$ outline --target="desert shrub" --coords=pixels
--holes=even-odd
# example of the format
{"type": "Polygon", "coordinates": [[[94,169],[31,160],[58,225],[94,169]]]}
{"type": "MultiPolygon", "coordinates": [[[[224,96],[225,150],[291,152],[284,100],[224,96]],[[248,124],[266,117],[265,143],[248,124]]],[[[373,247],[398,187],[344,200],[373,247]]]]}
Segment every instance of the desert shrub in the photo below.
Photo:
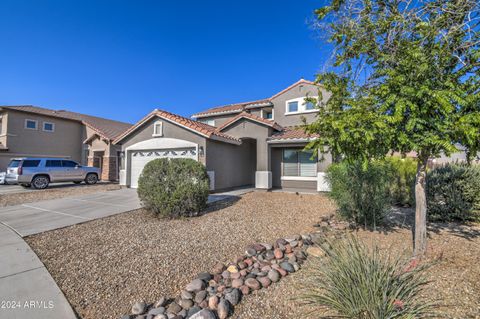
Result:
{"type": "Polygon", "coordinates": [[[428,172],[426,189],[428,216],[429,220],[440,221],[480,221],[480,166],[468,166],[464,164],[447,164],[447,165],[436,168],[428,172]]]}
{"type": "Polygon", "coordinates": [[[370,249],[360,242],[354,236],[349,236],[343,239],[332,242],[324,242],[321,246],[326,253],[325,257],[313,259],[312,269],[304,283],[304,293],[301,298],[319,318],[339,317],[356,319],[417,318],[424,318],[432,315],[433,304],[421,297],[427,282],[425,271],[428,266],[418,265],[416,260],[410,260],[400,257],[394,257],[382,255],[376,246],[370,249]]]}
{"type": "Polygon", "coordinates": [[[390,191],[393,205],[407,205],[414,206],[415,202],[415,183],[417,164],[417,160],[410,158],[401,158],[396,156],[392,156],[385,159],[387,163],[391,166],[392,176],[390,183],[390,191]]]}
{"type": "Polygon", "coordinates": [[[390,206],[390,202],[389,181],[391,177],[391,169],[384,161],[375,161],[367,163],[358,162],[351,163],[344,162],[331,165],[327,171],[327,180],[330,185],[331,191],[329,194],[337,204],[340,216],[347,220],[360,224],[374,226],[381,223],[390,206]]]}
{"type": "Polygon", "coordinates": [[[209,179],[205,167],[200,163],[191,159],[171,159],[164,158],[153,160],[145,165],[138,182],[138,195],[144,206],[146,208],[152,211],[160,217],[171,217],[190,216],[200,211],[205,208],[209,193],[209,179]]]}

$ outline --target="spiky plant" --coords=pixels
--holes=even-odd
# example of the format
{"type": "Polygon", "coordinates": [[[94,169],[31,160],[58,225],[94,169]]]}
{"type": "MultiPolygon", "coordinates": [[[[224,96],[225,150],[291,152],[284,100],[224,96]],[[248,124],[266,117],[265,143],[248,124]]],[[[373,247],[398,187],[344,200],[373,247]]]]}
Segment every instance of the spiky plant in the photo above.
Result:
{"type": "Polygon", "coordinates": [[[301,298],[308,306],[315,318],[336,317],[363,319],[385,319],[396,318],[407,319],[431,317],[435,305],[420,296],[428,282],[425,275],[426,265],[419,265],[417,260],[410,260],[398,257],[383,256],[377,247],[370,249],[353,236],[348,236],[335,242],[327,241],[320,244],[326,253],[325,257],[315,259],[313,269],[305,284],[305,293],[301,298]]]}

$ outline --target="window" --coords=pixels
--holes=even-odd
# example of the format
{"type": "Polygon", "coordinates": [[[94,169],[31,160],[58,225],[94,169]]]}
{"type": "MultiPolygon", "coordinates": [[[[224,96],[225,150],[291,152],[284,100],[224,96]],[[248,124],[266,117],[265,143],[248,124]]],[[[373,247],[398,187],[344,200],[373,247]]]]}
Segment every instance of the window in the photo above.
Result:
{"type": "Polygon", "coordinates": [[[62,165],[63,167],[67,167],[72,168],[78,166],[78,163],[74,162],[75,161],[66,160],[62,160],[62,165]]]}
{"type": "Polygon", "coordinates": [[[40,160],[24,160],[22,164],[22,167],[38,167],[40,162],[40,160]]]}
{"type": "Polygon", "coordinates": [[[307,110],[314,110],[315,108],[314,104],[312,102],[308,101],[307,103],[306,101],[305,108],[307,110]]]}
{"type": "Polygon", "coordinates": [[[266,119],[273,120],[273,110],[271,109],[262,109],[261,114],[262,114],[262,118],[266,119]]]}
{"type": "Polygon", "coordinates": [[[160,121],[158,121],[154,123],[154,129],[153,136],[162,136],[163,134],[163,123],[160,121]]]}
{"type": "Polygon", "coordinates": [[[25,129],[27,129],[36,130],[37,128],[37,123],[39,123],[35,120],[26,119],[25,122],[25,129]]]}
{"type": "Polygon", "coordinates": [[[294,112],[298,112],[298,101],[291,101],[293,102],[288,102],[288,108],[287,112],[291,113],[294,112]]]}
{"type": "Polygon", "coordinates": [[[200,119],[199,122],[210,125],[211,126],[215,126],[215,120],[213,119],[200,119]]]}
{"type": "Polygon", "coordinates": [[[60,160],[47,160],[46,163],[46,167],[62,167],[62,161],[60,160]]]}
{"type": "Polygon", "coordinates": [[[43,122],[43,131],[50,132],[54,132],[55,126],[55,124],[53,123],[47,122],[43,122]]]}
{"type": "Polygon", "coordinates": [[[21,161],[22,160],[11,160],[11,161],[8,166],[10,168],[15,168],[19,166],[21,161]]]}
{"type": "Polygon", "coordinates": [[[317,177],[317,168],[316,159],[312,158],[313,152],[311,151],[304,151],[300,149],[284,149],[283,154],[283,176],[311,177],[317,177]]]}

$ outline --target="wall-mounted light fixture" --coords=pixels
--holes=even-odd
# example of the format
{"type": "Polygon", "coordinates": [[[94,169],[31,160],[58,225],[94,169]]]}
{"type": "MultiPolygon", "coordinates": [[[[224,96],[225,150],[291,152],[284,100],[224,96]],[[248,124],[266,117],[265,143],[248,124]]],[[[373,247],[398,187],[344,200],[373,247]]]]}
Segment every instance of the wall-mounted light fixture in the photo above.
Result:
{"type": "Polygon", "coordinates": [[[203,158],[204,154],[204,150],[203,146],[199,146],[198,153],[199,151],[199,156],[202,156],[203,158]]]}

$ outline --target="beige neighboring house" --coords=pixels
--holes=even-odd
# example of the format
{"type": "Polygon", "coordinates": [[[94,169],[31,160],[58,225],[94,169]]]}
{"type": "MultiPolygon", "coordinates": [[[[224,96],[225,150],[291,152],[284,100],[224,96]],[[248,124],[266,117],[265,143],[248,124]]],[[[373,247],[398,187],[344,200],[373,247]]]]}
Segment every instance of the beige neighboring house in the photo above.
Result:
{"type": "Polygon", "coordinates": [[[320,91],[324,102],[331,96],[322,88],[309,81],[301,79],[285,89],[266,99],[217,107],[195,114],[189,118],[156,109],[118,137],[113,143],[122,147],[123,159],[119,183],[132,187],[137,187],[139,177],[146,163],[157,158],[191,158],[204,164],[210,177],[210,189],[216,191],[251,185],[259,189],[281,188],[286,189],[307,189],[319,191],[329,190],[324,178],[326,168],[331,162],[331,156],[327,155],[323,161],[313,156],[313,152],[303,151],[304,147],[314,136],[308,136],[300,126],[304,117],[307,122],[313,122],[318,111],[312,104],[306,102],[305,97],[318,98],[320,91]]]}
{"type": "Polygon", "coordinates": [[[118,180],[120,146],[115,145],[111,142],[129,128],[131,124],[63,110],[53,110],[35,106],[26,105],[24,106],[0,106],[0,171],[4,171],[11,158],[18,157],[56,157],[69,158],[82,164],[102,168],[102,180],[118,180]]]}

